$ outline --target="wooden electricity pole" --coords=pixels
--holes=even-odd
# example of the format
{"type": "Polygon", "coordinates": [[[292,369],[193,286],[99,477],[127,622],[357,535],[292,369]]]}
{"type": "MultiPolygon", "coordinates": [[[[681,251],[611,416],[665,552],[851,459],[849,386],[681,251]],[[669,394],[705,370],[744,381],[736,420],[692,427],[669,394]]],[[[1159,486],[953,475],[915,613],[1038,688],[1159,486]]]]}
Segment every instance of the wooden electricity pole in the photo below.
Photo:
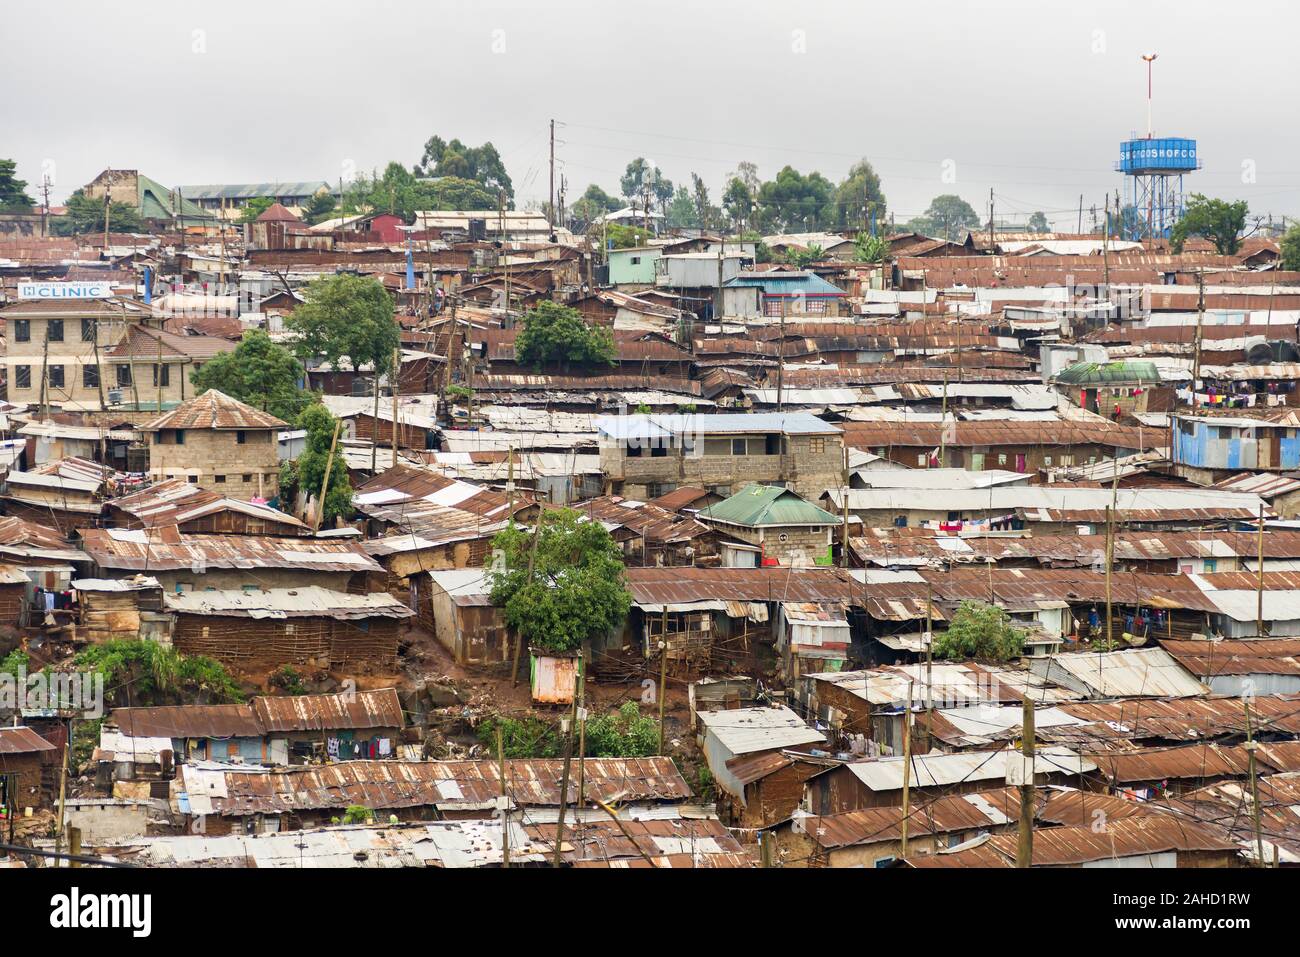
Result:
{"type": "Polygon", "coordinates": [[[1256,753],[1259,744],[1253,739],[1249,697],[1243,697],[1246,722],[1246,741],[1245,746],[1248,756],[1248,770],[1251,793],[1252,818],[1256,844],[1256,865],[1262,867],[1266,866],[1264,859],[1258,787],[1256,753]]]}
{"type": "Polygon", "coordinates": [[[1264,530],[1265,526],[1264,507],[1262,502],[1259,508],[1257,543],[1257,637],[1265,637],[1264,612],[1264,530]]]}
{"type": "Polygon", "coordinates": [[[913,692],[913,681],[909,679],[906,699],[904,703],[903,726],[903,758],[904,762],[903,773],[901,836],[901,858],[906,859],[908,853],[910,805],[911,763],[911,723],[913,692]]]}
{"type": "Polygon", "coordinates": [[[496,738],[500,784],[500,807],[502,818],[502,863],[505,868],[510,867],[509,798],[506,781],[506,770],[503,741],[503,728],[501,722],[496,721],[496,738]]]}
{"type": "Polygon", "coordinates": [[[318,504],[313,517],[313,532],[318,531],[322,520],[338,438],[342,423],[342,419],[338,419],[335,426],[323,481],[319,496],[318,504]]]}
{"type": "Polygon", "coordinates": [[[1035,805],[1034,766],[1035,760],[1035,732],[1033,702],[1027,694],[1023,701],[1022,724],[1022,753],[1024,760],[1023,780],[1020,785],[1020,809],[1016,867],[1027,868],[1032,864],[1033,832],[1035,805]]]}
{"type": "Polygon", "coordinates": [[[393,373],[391,377],[392,395],[392,421],[391,425],[392,451],[392,467],[396,467],[398,463],[399,433],[399,407],[401,359],[400,346],[394,348],[393,357],[393,373]]]}
{"type": "MultiPolygon", "coordinates": [[[[559,867],[561,863],[566,809],[568,798],[568,789],[574,746],[574,727],[577,716],[577,695],[574,693],[566,736],[563,762],[555,845],[552,860],[552,867],[559,867]]],[[[581,666],[581,651],[579,651],[579,669],[581,666]]]]}

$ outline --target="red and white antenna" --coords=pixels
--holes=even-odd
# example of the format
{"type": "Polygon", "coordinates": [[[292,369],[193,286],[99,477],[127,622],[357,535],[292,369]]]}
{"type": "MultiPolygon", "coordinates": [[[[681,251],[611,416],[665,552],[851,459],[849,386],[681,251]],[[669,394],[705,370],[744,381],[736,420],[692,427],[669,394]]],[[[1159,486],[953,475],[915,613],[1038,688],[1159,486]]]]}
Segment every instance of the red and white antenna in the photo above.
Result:
{"type": "Polygon", "coordinates": [[[1148,69],[1147,121],[1147,138],[1152,139],[1152,63],[1156,60],[1158,55],[1154,53],[1143,54],[1141,58],[1146,62],[1148,69]]]}

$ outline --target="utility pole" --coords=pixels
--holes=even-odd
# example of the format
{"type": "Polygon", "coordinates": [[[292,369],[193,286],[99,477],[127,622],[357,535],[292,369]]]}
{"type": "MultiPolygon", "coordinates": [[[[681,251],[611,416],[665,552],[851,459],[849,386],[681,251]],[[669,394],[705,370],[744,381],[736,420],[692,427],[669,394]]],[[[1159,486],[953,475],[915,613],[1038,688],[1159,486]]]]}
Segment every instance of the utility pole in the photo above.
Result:
{"type": "Polygon", "coordinates": [[[1259,508],[1257,544],[1257,637],[1265,638],[1264,611],[1264,534],[1265,523],[1263,503],[1259,508]]]}
{"type": "Polygon", "coordinates": [[[1083,201],[1083,194],[1080,194],[1078,212],[1077,234],[1082,234],[1083,201]]]}
{"type": "Polygon", "coordinates": [[[786,298],[782,294],[779,329],[780,335],[777,389],[777,400],[778,412],[782,412],[784,407],[783,380],[784,367],[785,337],[786,298]]]}
{"type": "Polygon", "coordinates": [[[665,608],[664,617],[664,632],[660,642],[661,656],[661,672],[659,689],[658,716],[659,714],[658,745],[657,754],[662,756],[664,752],[665,729],[664,724],[665,719],[667,658],[667,612],[665,608]]]}
{"type": "Polygon", "coordinates": [[[1250,708],[1250,697],[1243,697],[1246,722],[1246,741],[1245,746],[1248,756],[1248,770],[1252,804],[1252,817],[1256,843],[1256,856],[1257,866],[1264,867],[1263,846],[1258,787],[1256,752],[1258,744],[1253,738],[1250,708]]]}
{"type": "MultiPolygon", "coordinates": [[[[552,863],[552,867],[559,867],[561,862],[566,808],[568,797],[568,787],[573,753],[574,731],[577,714],[577,696],[575,693],[567,730],[563,763],[555,846],[552,863]]],[[[581,652],[579,652],[579,667],[581,667],[581,652]]]]}
{"type": "Polygon", "coordinates": [[[904,703],[903,728],[903,757],[904,761],[903,776],[903,799],[901,829],[901,856],[904,860],[908,855],[908,837],[909,833],[911,768],[911,725],[913,690],[913,681],[909,678],[907,697],[904,703]]]}
{"type": "Polygon", "coordinates": [[[948,405],[948,376],[946,371],[943,377],[942,405],[941,418],[940,441],[940,467],[945,469],[947,465],[946,452],[946,440],[948,405]]]}
{"type": "Polygon", "coordinates": [[[509,798],[506,781],[506,769],[503,742],[503,729],[499,720],[496,724],[496,739],[498,759],[498,770],[500,781],[500,809],[502,817],[502,865],[507,869],[510,865],[510,837],[509,826],[510,822],[509,805],[509,798]]]}
{"type": "Polygon", "coordinates": [[[1026,695],[1023,700],[1022,723],[1022,753],[1024,760],[1023,778],[1020,784],[1020,811],[1016,866],[1020,868],[1029,868],[1032,862],[1033,832],[1035,805],[1034,766],[1035,762],[1035,732],[1033,702],[1030,696],[1026,695]]]}
{"type": "Polygon", "coordinates": [[[850,485],[850,473],[848,461],[848,452],[849,448],[846,444],[843,449],[844,469],[844,488],[841,513],[842,525],[841,545],[842,549],[841,566],[845,568],[849,568],[849,533],[848,510],[848,496],[850,485]]]}
{"type": "Polygon", "coordinates": [[[580,649],[578,659],[578,670],[577,713],[579,741],[578,756],[578,798],[576,806],[580,815],[585,806],[585,724],[586,720],[585,697],[585,674],[586,670],[584,654],[580,649]]]}
{"type": "Polygon", "coordinates": [[[925,739],[927,753],[932,746],[932,727],[934,707],[932,688],[933,642],[933,599],[932,584],[927,580],[926,617],[926,631],[925,635],[926,655],[926,730],[925,739]]]}
{"type": "MultiPolygon", "coordinates": [[[[1113,648],[1112,621],[1112,596],[1111,585],[1113,558],[1113,510],[1111,506],[1107,506],[1105,512],[1107,529],[1105,547],[1105,565],[1106,632],[1107,646],[1108,651],[1113,648]]],[[[1118,472],[1118,466],[1114,465],[1116,473],[1118,472]]]]}
{"type": "MultiPolygon", "coordinates": [[[[392,391],[392,421],[391,425],[392,451],[392,466],[396,467],[398,463],[399,433],[399,403],[401,358],[399,345],[393,350],[393,367],[394,371],[391,379],[392,391]]],[[[471,413],[471,427],[472,425],[472,411],[471,413]]]]}
{"type": "Polygon", "coordinates": [[[341,417],[336,422],[325,472],[319,498],[318,506],[314,513],[313,532],[318,531],[322,520],[337,443],[342,421],[341,417]]]}
{"type": "Polygon", "coordinates": [[[555,221],[555,122],[552,118],[550,122],[549,167],[549,196],[548,222],[551,231],[554,232],[555,221]]]}
{"type": "Polygon", "coordinates": [[[1202,343],[1202,331],[1205,307],[1204,288],[1204,270],[1201,266],[1197,271],[1198,299],[1197,323],[1195,333],[1193,373],[1192,393],[1193,399],[1193,408],[1196,404],[1196,394],[1200,372],[1201,351],[1202,343]]]}
{"type": "Polygon", "coordinates": [[[994,218],[994,190],[990,186],[989,195],[989,245],[991,254],[995,249],[995,239],[994,235],[995,231],[994,218]]]}

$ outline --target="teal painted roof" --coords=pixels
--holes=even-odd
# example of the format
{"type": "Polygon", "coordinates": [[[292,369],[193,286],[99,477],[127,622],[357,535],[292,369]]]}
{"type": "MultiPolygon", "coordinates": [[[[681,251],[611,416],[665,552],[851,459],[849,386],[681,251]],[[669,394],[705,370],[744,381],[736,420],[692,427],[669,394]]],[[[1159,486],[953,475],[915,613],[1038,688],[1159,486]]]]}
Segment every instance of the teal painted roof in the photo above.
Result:
{"type": "Polygon", "coordinates": [[[808,502],[790,490],[772,486],[749,484],[723,501],[701,510],[698,514],[699,518],[749,527],[806,525],[815,526],[841,524],[838,517],[808,502]]]}
{"type": "Polygon", "coordinates": [[[1162,377],[1154,363],[1141,361],[1098,363],[1081,362],[1075,363],[1060,371],[1055,378],[1057,382],[1073,384],[1142,383],[1159,383],[1162,377]]]}
{"type": "Polygon", "coordinates": [[[142,174],[137,174],[138,194],[138,205],[141,218],[148,220],[166,220],[183,216],[188,220],[201,221],[214,220],[214,215],[182,196],[178,210],[174,192],[161,184],[142,174]]]}
{"type": "Polygon", "coordinates": [[[763,272],[745,272],[725,282],[725,287],[761,287],[767,295],[791,295],[797,293],[817,295],[846,295],[845,292],[811,271],[782,271],[774,270],[763,272]]]}

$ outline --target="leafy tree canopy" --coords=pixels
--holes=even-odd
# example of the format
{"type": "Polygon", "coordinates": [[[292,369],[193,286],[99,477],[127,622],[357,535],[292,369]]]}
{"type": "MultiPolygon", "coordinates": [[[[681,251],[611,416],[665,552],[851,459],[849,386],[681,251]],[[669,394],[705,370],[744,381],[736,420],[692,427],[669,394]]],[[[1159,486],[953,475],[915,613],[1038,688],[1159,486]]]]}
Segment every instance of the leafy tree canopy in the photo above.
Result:
{"type": "Polygon", "coordinates": [[[696,206],[693,195],[683,186],[678,186],[667,209],[667,224],[673,228],[697,228],[700,224],[696,206]]]}
{"type": "Polygon", "coordinates": [[[645,205],[645,192],[649,192],[652,207],[656,202],[661,206],[665,206],[672,198],[675,192],[673,184],[658,168],[642,157],[637,157],[627,164],[624,175],[620,179],[620,186],[622,193],[632,205],[645,205]]]}
{"type": "Polygon", "coordinates": [[[653,718],[641,714],[637,702],[627,701],[617,711],[600,715],[588,721],[586,727],[586,757],[644,757],[656,754],[658,749],[658,722],[653,718]]]}
{"type": "Polygon", "coordinates": [[[912,231],[953,241],[963,238],[965,233],[980,224],[979,216],[970,204],[956,194],[944,194],[934,198],[923,215],[909,223],[909,227],[912,231]]]}
{"type": "Polygon", "coordinates": [[[1198,193],[1192,195],[1187,204],[1185,213],[1172,229],[1170,239],[1172,249],[1176,252],[1181,252],[1187,239],[1192,236],[1200,236],[1211,241],[1220,255],[1234,255],[1240,247],[1240,235],[1244,227],[1249,210],[1246,201],[1229,202],[1218,199],[1212,199],[1198,193]]]}
{"type": "Polygon", "coordinates": [[[304,212],[306,220],[310,225],[315,225],[335,216],[338,203],[328,189],[321,189],[310,199],[304,212]]]}
{"type": "Polygon", "coordinates": [[[648,240],[653,236],[653,232],[641,226],[624,225],[616,223],[608,223],[603,228],[602,233],[612,249],[632,248],[645,245],[648,240]]]}
{"type": "Polygon", "coordinates": [[[757,193],[760,220],[764,229],[782,232],[818,231],[832,225],[835,219],[834,185],[817,171],[804,175],[787,164],[773,180],[764,182],[757,193]]]}
{"type": "Polygon", "coordinates": [[[596,184],[591,184],[571,207],[571,219],[578,229],[585,229],[605,214],[620,209],[623,204],[619,198],[608,194],[596,184]]]}
{"type": "Polygon", "coordinates": [[[614,366],[614,347],[612,335],[608,329],[588,324],[576,310],[550,301],[542,301],[523,316],[521,329],[515,341],[516,362],[540,369],[554,362],[566,370],[571,366],[614,366]]]}
{"type": "Polygon", "coordinates": [[[130,687],[130,702],[136,706],[207,703],[228,703],[241,701],[243,696],[238,685],[220,663],[206,656],[185,656],[170,646],[147,640],[127,640],[115,639],[89,646],[74,658],[75,665],[103,673],[106,692],[113,688],[114,702],[127,702],[126,687],[130,687]]]}
{"type": "Polygon", "coordinates": [[[287,497],[302,491],[309,497],[319,497],[327,467],[329,467],[329,486],[324,498],[324,505],[321,516],[326,523],[337,517],[347,518],[351,515],[353,492],[347,470],[342,461],[335,461],[331,467],[327,466],[336,420],[322,404],[315,402],[303,409],[297,420],[297,427],[307,431],[304,450],[297,459],[282,465],[280,478],[281,494],[287,497]]]}
{"type": "Polygon", "coordinates": [[[513,202],[514,194],[513,185],[495,146],[490,141],[478,147],[469,147],[457,139],[446,142],[439,136],[433,136],[425,144],[420,162],[415,167],[416,175],[424,177],[441,177],[448,176],[478,182],[493,199],[491,206],[459,207],[440,207],[445,208],[495,208],[497,190],[503,191],[508,199],[513,202]]]}
{"type": "Polygon", "coordinates": [[[254,197],[246,204],[238,221],[243,224],[251,224],[276,201],[269,197],[254,197]]]}
{"type": "Polygon", "coordinates": [[[1051,232],[1051,228],[1045,215],[1042,211],[1036,211],[1028,219],[1027,227],[1030,232],[1039,233],[1044,233],[1051,232]]]}
{"type": "Polygon", "coordinates": [[[934,656],[953,660],[973,658],[984,660],[1006,661],[1021,656],[1025,632],[1011,625],[1009,615],[1000,607],[976,601],[963,601],[951,619],[948,629],[935,635],[933,641],[934,656]]]}
{"type": "Polygon", "coordinates": [[[16,178],[16,162],[9,159],[0,159],[0,212],[9,213],[22,213],[31,212],[35,204],[26,192],[27,182],[16,178]]]}
{"type": "Polygon", "coordinates": [[[754,211],[755,193],[746,182],[737,176],[732,176],[727,182],[722,195],[722,208],[734,228],[739,228],[743,225],[752,222],[752,215],[754,211]]]}
{"type": "Polygon", "coordinates": [[[547,509],[540,514],[535,532],[525,531],[512,523],[493,538],[493,546],[500,556],[487,571],[493,604],[504,607],[506,622],[534,647],[554,651],[566,651],[578,648],[584,640],[607,633],[624,622],[632,601],[624,583],[622,551],[601,523],[589,521],[572,509],[547,509]]]}
{"type": "Polygon", "coordinates": [[[1289,228],[1283,237],[1280,244],[1281,252],[1281,268],[1288,271],[1300,271],[1300,223],[1289,228]]]}
{"type": "Polygon", "coordinates": [[[848,229],[872,220],[884,222],[887,205],[881,186],[880,177],[864,157],[850,168],[846,177],[836,188],[834,197],[836,221],[835,225],[842,229],[848,229]]]}
{"type": "Polygon", "coordinates": [[[859,261],[873,263],[884,262],[889,256],[890,249],[888,241],[881,235],[873,236],[864,232],[859,232],[854,239],[855,256],[859,261]]]}
{"type": "MultiPolygon", "coordinates": [[[[79,188],[66,201],[67,214],[52,220],[52,229],[57,235],[68,236],[104,231],[105,204],[102,199],[89,197],[79,188]]],[[[109,225],[112,230],[122,232],[134,232],[142,229],[143,225],[136,207],[112,201],[109,210],[109,225]]]]}
{"type": "Polygon", "coordinates": [[[377,377],[390,372],[394,351],[400,343],[400,330],[395,320],[392,299],[380,283],[373,278],[347,274],[339,274],[311,281],[304,291],[306,300],[284,319],[285,327],[296,335],[293,345],[294,353],[304,364],[322,358],[337,369],[341,358],[348,357],[354,369],[371,364],[377,377]]]}
{"type": "Polygon", "coordinates": [[[197,395],[215,388],[237,399],[291,423],[313,399],[312,393],[300,389],[298,384],[302,377],[302,366],[289,350],[275,343],[262,330],[249,330],[234,351],[221,354],[209,360],[190,375],[197,395]]]}

